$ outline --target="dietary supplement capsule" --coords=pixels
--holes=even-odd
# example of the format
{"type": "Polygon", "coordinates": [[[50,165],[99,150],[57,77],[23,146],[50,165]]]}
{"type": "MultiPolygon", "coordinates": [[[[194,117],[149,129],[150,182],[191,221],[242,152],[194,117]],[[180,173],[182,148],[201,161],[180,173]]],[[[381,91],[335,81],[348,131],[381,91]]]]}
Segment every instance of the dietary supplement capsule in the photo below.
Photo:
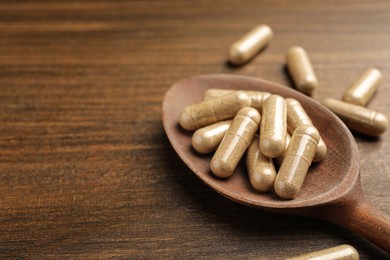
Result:
{"type": "Polygon", "coordinates": [[[341,245],[339,246],[333,247],[314,252],[309,253],[294,257],[286,259],[287,260],[359,260],[359,255],[355,248],[349,245],[341,245]]]}
{"type": "Polygon", "coordinates": [[[261,118],[260,114],[255,108],[246,107],[241,109],[234,118],[230,126],[217,149],[217,150],[212,158],[210,165],[211,170],[217,177],[226,178],[232,175],[241,158],[250,144],[259,127],[259,123],[261,118]]]}
{"type": "Polygon", "coordinates": [[[290,47],[286,55],[286,61],[289,72],[293,79],[295,85],[298,90],[308,95],[311,95],[314,89],[318,87],[318,81],[307,53],[303,48],[296,46],[292,46],[294,47],[290,47]]]}
{"type": "Polygon", "coordinates": [[[251,59],[262,49],[268,44],[272,37],[273,33],[270,27],[266,25],[259,25],[252,30],[231,46],[229,53],[229,60],[232,64],[239,65],[243,64],[247,62],[251,59]]]}
{"type": "Polygon", "coordinates": [[[260,151],[266,156],[271,158],[275,158],[283,155],[286,145],[287,123],[286,121],[287,117],[287,108],[285,100],[280,96],[276,95],[272,95],[267,98],[263,105],[262,115],[263,115],[260,128],[260,151]]]}
{"type": "Polygon", "coordinates": [[[273,187],[276,176],[276,171],[272,159],[262,154],[259,149],[259,138],[255,136],[251,144],[248,149],[246,159],[246,165],[249,176],[250,181],[253,187],[257,190],[262,192],[266,192],[270,191],[273,187]]]}
{"type": "Polygon", "coordinates": [[[293,134],[284,159],[279,170],[274,184],[274,188],[277,195],[285,199],[291,199],[297,196],[300,190],[308,170],[314,157],[315,152],[319,141],[319,134],[316,128],[310,125],[302,125],[297,128],[293,134]]]}
{"type": "Polygon", "coordinates": [[[289,133],[287,131],[286,138],[286,146],[282,156],[280,156],[276,158],[275,159],[276,164],[279,166],[281,165],[285,157],[285,155],[288,149],[289,144],[291,140],[291,137],[289,133]]]}
{"type": "Polygon", "coordinates": [[[370,101],[377,89],[382,80],[382,73],[378,70],[374,68],[369,68],[347,89],[343,95],[342,99],[343,101],[357,105],[364,106],[370,101]]]}
{"type": "Polygon", "coordinates": [[[204,154],[212,152],[216,150],[223,138],[230,125],[232,120],[228,120],[226,121],[222,121],[205,127],[201,128],[194,132],[192,139],[192,145],[195,150],[200,153],[204,154]]]}
{"type": "Polygon", "coordinates": [[[372,136],[378,136],[385,132],[388,126],[388,121],[387,117],[383,114],[367,108],[356,105],[351,104],[341,101],[334,99],[331,98],[323,100],[322,104],[333,112],[351,129],[364,134],[372,136]]]}
{"type": "MultiPolygon", "coordinates": [[[[272,94],[268,92],[254,91],[242,91],[244,92],[248,95],[251,101],[251,105],[250,106],[260,111],[265,100],[267,98],[272,94]]],[[[205,100],[207,100],[227,94],[238,90],[217,89],[208,89],[205,94],[204,99],[205,100]]]]}
{"type": "Polygon", "coordinates": [[[223,120],[233,118],[240,109],[244,107],[250,106],[251,102],[247,94],[241,91],[237,91],[217,98],[205,101],[188,106],[182,110],[179,120],[179,124],[185,129],[190,131],[195,130],[207,125],[223,120]]]}
{"type": "MultiPolygon", "coordinates": [[[[292,98],[288,98],[286,99],[287,107],[287,128],[289,133],[292,134],[295,130],[295,129],[301,125],[313,125],[313,124],[310,118],[305,111],[301,105],[300,102],[292,98]]],[[[322,160],[326,157],[327,151],[327,147],[323,139],[320,136],[320,138],[316,151],[313,161],[318,162],[322,160]]]]}

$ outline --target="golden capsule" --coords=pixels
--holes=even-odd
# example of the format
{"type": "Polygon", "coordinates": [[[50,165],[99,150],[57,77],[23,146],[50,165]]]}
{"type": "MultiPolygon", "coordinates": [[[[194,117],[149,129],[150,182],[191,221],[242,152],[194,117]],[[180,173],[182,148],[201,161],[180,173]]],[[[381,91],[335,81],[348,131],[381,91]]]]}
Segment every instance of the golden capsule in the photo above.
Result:
{"type": "Polygon", "coordinates": [[[292,46],[294,47],[290,47],[286,55],[286,61],[289,72],[294,82],[296,88],[300,91],[308,95],[311,95],[314,89],[318,87],[318,82],[311,63],[307,53],[303,48],[296,46],[292,46]]]}
{"type": "Polygon", "coordinates": [[[285,199],[291,199],[297,196],[300,190],[308,170],[312,162],[319,140],[319,134],[316,128],[310,125],[302,125],[297,128],[293,134],[283,161],[278,172],[274,185],[274,187],[276,194],[285,199]]]}
{"type": "Polygon", "coordinates": [[[357,105],[364,106],[370,101],[377,89],[382,80],[382,75],[380,71],[374,68],[369,68],[347,89],[343,95],[342,99],[343,101],[357,105]]]}
{"type": "Polygon", "coordinates": [[[239,65],[243,64],[247,62],[251,59],[262,49],[268,44],[272,37],[273,33],[270,27],[266,25],[259,25],[252,30],[231,46],[229,53],[229,60],[232,64],[239,65]]]}
{"type": "Polygon", "coordinates": [[[260,128],[260,151],[265,155],[271,158],[275,158],[281,156],[285,150],[286,144],[287,124],[286,120],[287,116],[287,108],[285,100],[280,96],[276,95],[272,95],[267,98],[263,105],[262,115],[263,115],[260,128]]]}
{"type": "MultiPolygon", "coordinates": [[[[265,100],[266,99],[272,94],[268,92],[254,91],[242,91],[244,92],[248,95],[251,101],[251,102],[250,106],[256,109],[260,112],[263,104],[265,100]]],[[[207,100],[227,94],[238,90],[215,89],[208,89],[205,94],[204,99],[205,100],[207,100]]]]}
{"type": "Polygon", "coordinates": [[[387,117],[383,114],[373,110],[334,99],[331,98],[323,100],[322,104],[333,112],[351,129],[364,134],[372,136],[378,136],[386,131],[388,125],[388,121],[387,117]]]}
{"type": "Polygon", "coordinates": [[[287,260],[359,260],[359,255],[355,248],[349,245],[342,245],[334,247],[333,247],[305,254],[290,258],[286,259],[287,260]]]}
{"type": "MultiPolygon", "coordinates": [[[[301,125],[313,125],[311,120],[301,105],[300,102],[292,98],[288,98],[286,99],[287,107],[287,125],[288,131],[291,135],[295,130],[295,129],[301,125]]],[[[320,138],[316,151],[313,161],[318,162],[322,160],[326,157],[327,151],[327,147],[323,139],[320,136],[320,138]]]]}
{"type": "Polygon", "coordinates": [[[257,190],[262,192],[266,192],[270,191],[273,187],[276,176],[276,171],[272,159],[262,154],[259,149],[259,137],[254,137],[251,144],[248,149],[246,159],[246,165],[248,172],[250,181],[253,187],[257,190]]]}
{"type": "Polygon", "coordinates": [[[179,120],[179,124],[185,129],[190,131],[195,130],[207,125],[223,120],[233,118],[240,109],[244,107],[250,106],[250,100],[247,94],[241,91],[237,91],[214,99],[201,102],[185,107],[181,113],[179,120]]]}
{"type": "Polygon", "coordinates": [[[192,145],[195,150],[200,153],[204,154],[212,152],[216,150],[223,138],[231,123],[231,119],[226,121],[223,121],[201,128],[194,132],[192,139],[192,145]]]}
{"type": "Polygon", "coordinates": [[[285,155],[288,149],[289,144],[291,140],[291,137],[289,133],[287,131],[286,138],[286,145],[285,149],[283,153],[284,154],[276,158],[275,159],[276,164],[279,166],[281,165],[285,157],[285,155]]]}
{"type": "Polygon", "coordinates": [[[240,160],[243,155],[250,144],[259,127],[259,123],[261,118],[260,113],[254,108],[247,107],[240,110],[234,118],[230,126],[217,149],[217,150],[212,158],[210,165],[211,170],[217,177],[226,178],[232,175],[240,160]]]}

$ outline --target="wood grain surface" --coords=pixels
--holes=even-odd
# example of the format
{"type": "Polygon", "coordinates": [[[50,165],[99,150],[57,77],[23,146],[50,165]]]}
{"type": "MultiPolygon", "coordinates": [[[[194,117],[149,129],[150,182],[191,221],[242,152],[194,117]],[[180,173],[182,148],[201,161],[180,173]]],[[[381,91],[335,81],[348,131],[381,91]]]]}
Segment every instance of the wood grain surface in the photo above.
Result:
{"type": "MultiPolygon", "coordinates": [[[[163,130],[161,119],[161,104],[164,94],[172,84],[183,78],[200,74],[219,73],[249,75],[292,86],[284,65],[284,55],[289,46],[301,45],[308,51],[320,83],[313,97],[318,100],[328,97],[340,98],[344,90],[367,68],[373,66],[384,72],[384,80],[369,107],[380,111],[389,117],[390,93],[390,1],[180,1],[111,1],[107,0],[75,1],[2,0],[0,4],[0,205],[0,258],[118,258],[141,259],[279,259],[346,243],[355,247],[363,259],[390,259],[389,255],[364,239],[342,228],[326,222],[307,218],[273,214],[239,205],[224,198],[202,183],[180,160],[173,150],[163,130]],[[248,64],[241,67],[232,67],[226,63],[228,47],[258,23],[268,24],[274,31],[275,36],[269,47],[248,64]]],[[[390,215],[390,130],[377,140],[354,133],[359,149],[363,191],[370,202],[390,215]]]]}

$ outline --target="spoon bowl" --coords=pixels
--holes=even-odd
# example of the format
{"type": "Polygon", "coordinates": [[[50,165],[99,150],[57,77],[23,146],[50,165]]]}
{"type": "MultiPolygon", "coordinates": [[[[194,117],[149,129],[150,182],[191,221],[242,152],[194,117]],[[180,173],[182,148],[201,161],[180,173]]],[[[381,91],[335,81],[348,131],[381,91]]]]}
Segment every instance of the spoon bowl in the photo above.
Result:
{"type": "Polygon", "coordinates": [[[290,88],[267,81],[244,76],[222,75],[207,75],[188,78],[180,81],[172,86],[166,94],[163,103],[163,122],[166,133],[173,147],[184,162],[202,181],[219,193],[235,202],[273,212],[315,217],[327,220],[345,227],[360,234],[373,242],[386,251],[390,253],[390,218],[380,211],[371,206],[365,199],[360,188],[359,162],[357,145],[351,133],[341,120],[326,108],[314,100],[290,88]],[[300,102],[312,120],[328,147],[327,157],[322,161],[311,166],[301,190],[298,196],[292,200],[282,200],[272,193],[261,193],[252,188],[244,164],[239,165],[232,176],[227,179],[221,179],[214,176],[210,170],[210,162],[212,155],[200,155],[191,147],[191,139],[192,133],[181,128],[178,123],[179,116],[182,109],[188,105],[202,101],[205,91],[210,88],[263,91],[280,95],[286,98],[295,98],[300,102]]]}

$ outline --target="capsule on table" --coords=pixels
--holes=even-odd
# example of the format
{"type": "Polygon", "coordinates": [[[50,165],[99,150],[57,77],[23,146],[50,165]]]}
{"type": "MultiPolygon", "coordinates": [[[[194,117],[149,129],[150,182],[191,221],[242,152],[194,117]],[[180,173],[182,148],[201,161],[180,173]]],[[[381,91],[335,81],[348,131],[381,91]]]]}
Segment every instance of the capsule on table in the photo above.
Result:
{"type": "Polygon", "coordinates": [[[216,150],[223,138],[230,125],[232,120],[225,120],[227,121],[222,121],[199,129],[195,131],[192,137],[192,145],[195,150],[200,153],[204,154],[212,152],[216,150]]]}
{"type": "MultiPolygon", "coordinates": [[[[260,111],[265,100],[266,99],[272,94],[268,92],[257,91],[243,90],[249,97],[251,101],[251,105],[250,106],[260,111]]],[[[217,89],[208,89],[205,94],[204,99],[205,100],[207,100],[222,96],[227,94],[238,90],[217,89]]]]}
{"type": "Polygon", "coordinates": [[[355,248],[349,245],[341,245],[339,246],[333,247],[313,252],[286,259],[287,260],[359,260],[359,255],[355,248]]]}
{"type": "Polygon", "coordinates": [[[292,46],[294,47],[290,47],[286,55],[286,61],[289,72],[294,82],[296,89],[308,95],[311,95],[314,89],[318,87],[318,81],[307,53],[303,48],[296,46],[292,46]]]}
{"type": "Polygon", "coordinates": [[[273,187],[276,176],[276,171],[272,159],[262,154],[259,149],[259,137],[254,137],[251,144],[248,149],[246,159],[246,165],[248,172],[250,181],[252,186],[257,190],[262,192],[266,192],[270,191],[273,187]]]}
{"type": "Polygon", "coordinates": [[[356,105],[351,104],[341,101],[334,99],[331,98],[323,100],[322,104],[333,112],[351,129],[356,131],[370,136],[378,136],[385,132],[388,126],[388,121],[387,117],[383,114],[379,112],[363,107],[356,105]]]}
{"type": "Polygon", "coordinates": [[[378,87],[382,80],[382,73],[378,70],[374,68],[370,68],[363,73],[345,92],[343,95],[342,100],[349,103],[357,105],[364,106],[369,102],[377,90],[378,87]]]}
{"type": "Polygon", "coordinates": [[[251,59],[262,49],[267,45],[273,36],[273,33],[270,27],[266,25],[259,25],[252,30],[231,46],[229,53],[229,61],[233,64],[237,65],[241,65],[247,62],[251,59]]]}
{"type": "Polygon", "coordinates": [[[262,153],[268,157],[275,158],[283,155],[286,145],[287,123],[287,108],[285,100],[280,96],[276,95],[272,95],[267,98],[263,105],[262,112],[263,117],[261,122],[260,129],[260,142],[259,146],[262,153]]]}
{"type": "Polygon", "coordinates": [[[195,130],[207,125],[223,120],[233,118],[240,109],[244,107],[250,106],[250,100],[247,94],[241,91],[237,91],[217,98],[197,103],[186,107],[181,113],[179,120],[179,124],[185,129],[190,131],[195,130]]]}
{"type": "Polygon", "coordinates": [[[259,112],[255,108],[246,107],[241,109],[234,118],[230,126],[217,149],[217,150],[211,160],[210,167],[212,172],[217,176],[222,178],[226,178],[232,175],[239,162],[252,140],[258,130],[261,117],[259,112]]]}
{"type": "MultiPolygon", "coordinates": [[[[306,112],[301,105],[300,102],[292,98],[288,98],[286,99],[287,107],[287,128],[289,133],[292,134],[295,130],[295,129],[301,125],[313,125],[313,124],[310,118],[307,114],[306,112]]],[[[320,136],[320,138],[316,151],[313,161],[318,162],[322,160],[326,157],[327,151],[327,147],[323,139],[320,136]]]]}
{"type": "Polygon", "coordinates": [[[293,134],[284,159],[279,170],[274,184],[274,188],[277,195],[285,199],[292,199],[297,196],[301,188],[309,168],[312,162],[319,140],[319,134],[316,128],[310,125],[302,125],[295,130],[293,134]]]}

